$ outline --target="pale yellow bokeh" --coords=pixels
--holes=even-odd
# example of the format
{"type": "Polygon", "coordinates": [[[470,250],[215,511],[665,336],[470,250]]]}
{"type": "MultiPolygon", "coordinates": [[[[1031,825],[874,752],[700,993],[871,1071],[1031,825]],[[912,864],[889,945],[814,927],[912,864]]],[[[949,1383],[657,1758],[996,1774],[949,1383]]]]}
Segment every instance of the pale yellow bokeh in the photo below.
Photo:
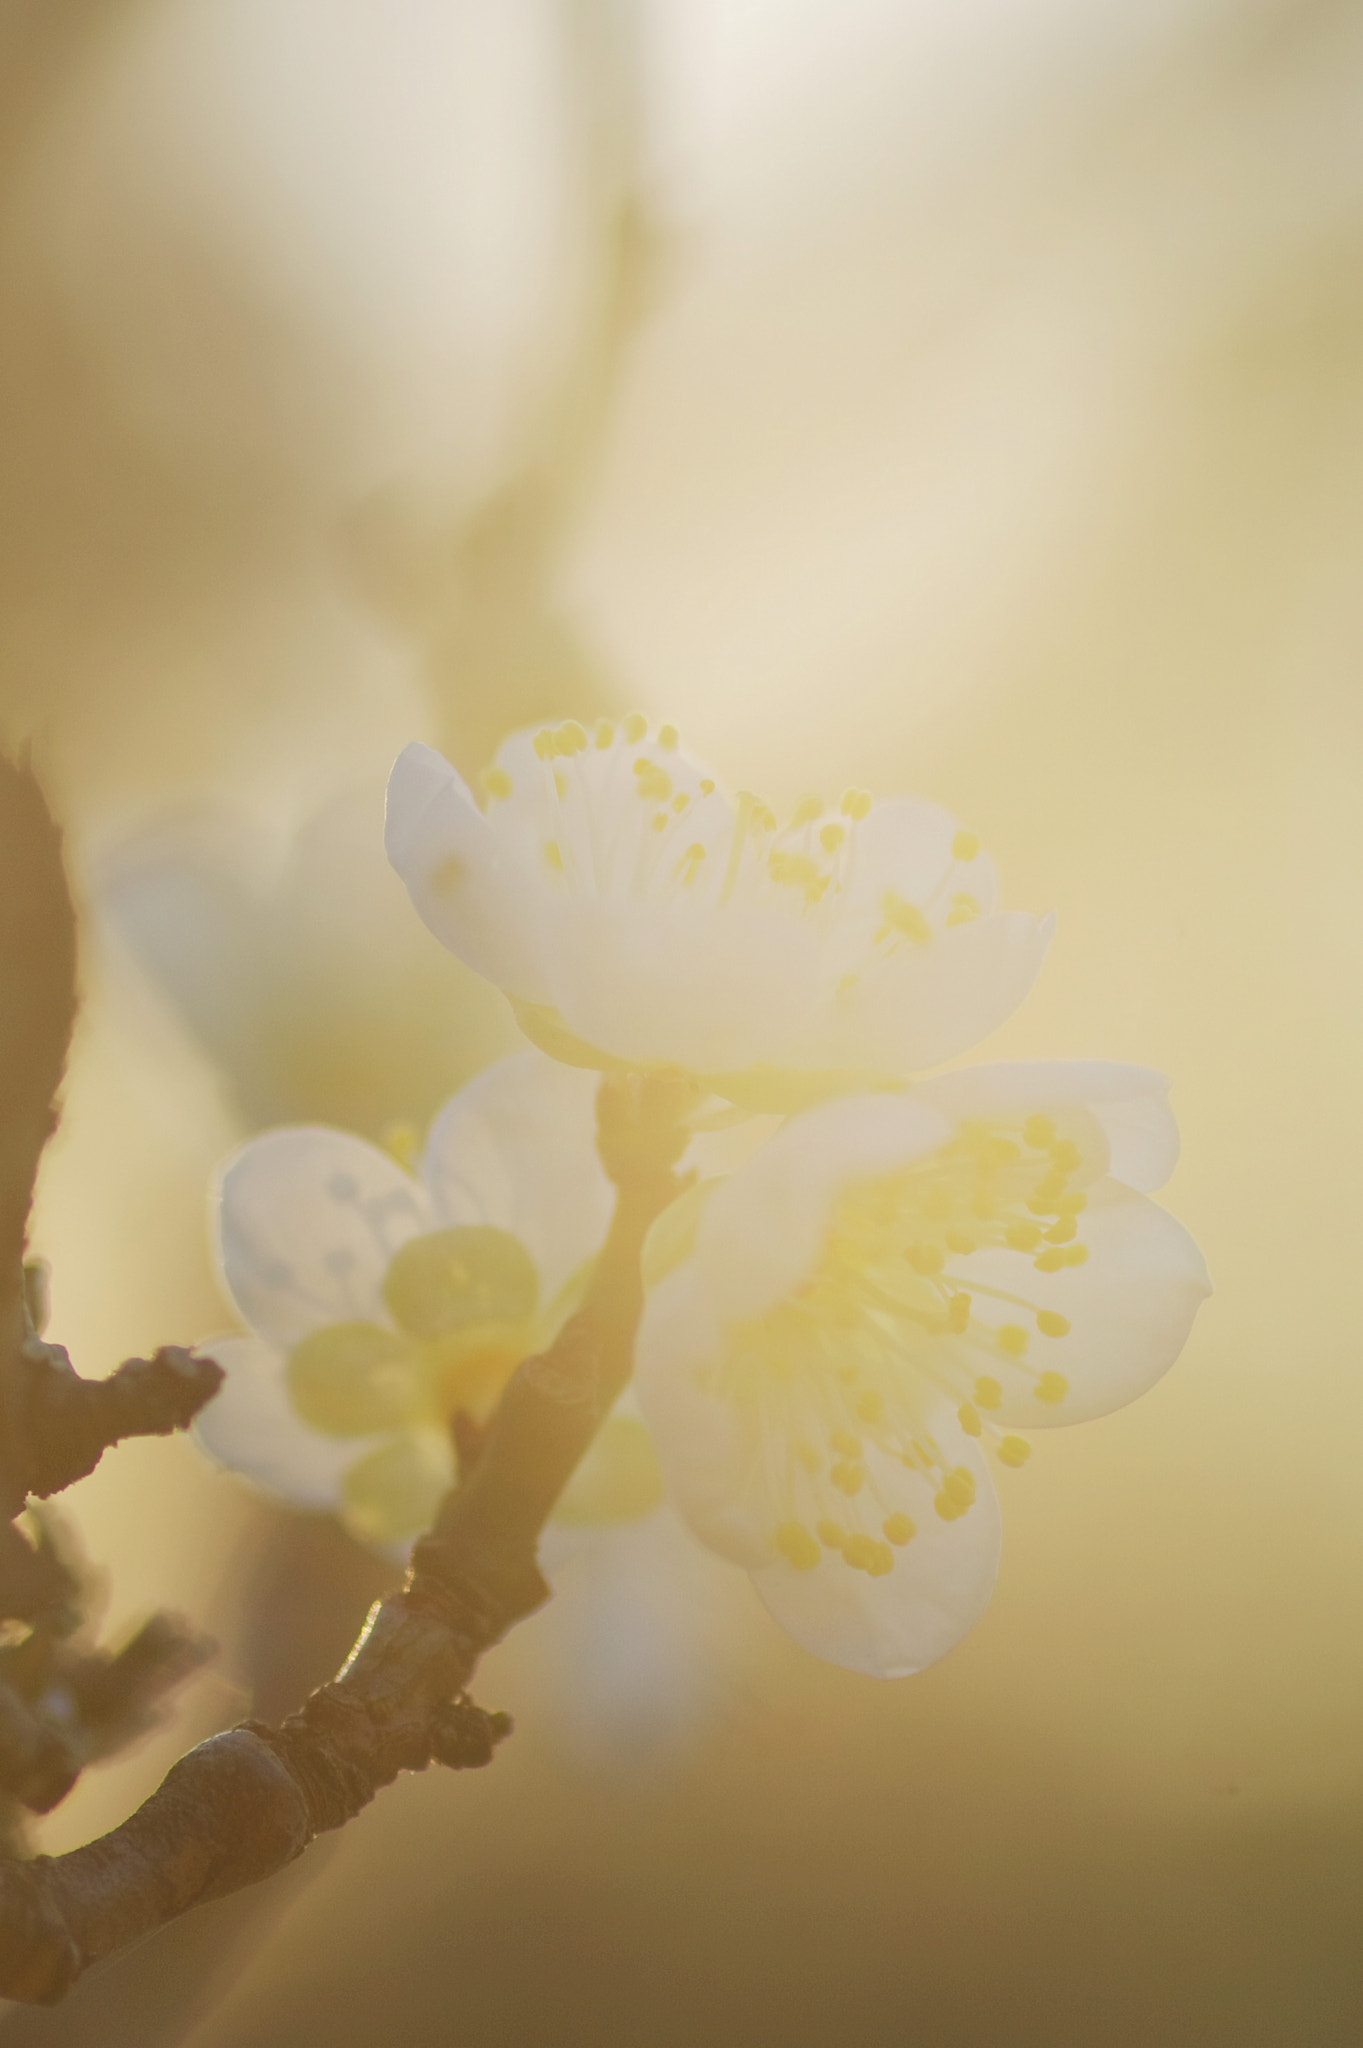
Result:
{"type": "MultiPolygon", "coordinates": [[[[417,736],[477,759],[507,722],[629,699],[672,719],[721,774],[785,806],[805,788],[909,789],[949,804],[999,860],[1007,903],[1060,916],[1041,983],[986,1056],[1113,1056],[1167,1070],[1185,1149],[1165,1199],[1204,1247],[1217,1290],[1168,1380],[1126,1413],[1040,1441],[1025,1471],[1003,1474],[1005,1562],[993,1607],[942,1666],[889,1688],[820,1667],[777,1635],[738,1576],[672,1588],[704,1614],[705,1676],[686,1732],[629,1773],[587,1765],[564,1733],[561,1617],[530,1623],[488,1665],[480,1695],[517,1711],[517,1737],[483,1778],[410,1781],[378,1803],[251,1949],[193,2048],[436,2040],[899,2044],[1350,2043],[1363,2023],[1348,1957],[1363,1848],[1363,1387],[1354,1285],[1363,1215],[1363,577],[1363,35],[1357,10],[1299,0],[1126,6],[663,3],[628,15],[647,55],[638,97],[603,7],[475,4],[334,9],[351,39],[333,48],[311,8],[161,0],[51,59],[26,139],[6,156],[0,291],[0,696],[6,731],[32,730],[81,859],[163,808],[213,794],[288,830],[417,736]]],[[[243,1128],[231,1084],[91,915],[85,1019],[34,1231],[55,1268],[53,1329],[86,1370],[221,1326],[201,1221],[208,1173],[243,1128]]],[[[232,1632],[234,1561],[256,1528],[246,1496],[181,1443],[123,1450],[69,1498],[87,1545],[112,1575],[114,1620],[172,1604],[232,1632]]],[[[59,1847],[115,1820],[202,1729],[240,1712],[233,1641],[169,1738],[91,1778],[41,1836],[59,1847]]]]}

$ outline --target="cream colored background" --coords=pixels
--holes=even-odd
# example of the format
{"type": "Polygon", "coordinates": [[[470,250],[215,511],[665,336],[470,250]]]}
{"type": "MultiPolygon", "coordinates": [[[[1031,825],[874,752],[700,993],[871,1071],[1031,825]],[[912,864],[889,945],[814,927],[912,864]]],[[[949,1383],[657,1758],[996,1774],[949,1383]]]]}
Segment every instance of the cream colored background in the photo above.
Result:
{"type": "MultiPolygon", "coordinates": [[[[160,812],[209,797],[247,807],[272,845],[333,790],[376,777],[414,734],[477,753],[504,721],[616,693],[673,718],[725,776],[785,802],[807,787],[909,788],[950,804],[998,856],[1009,902],[1060,914],[1042,984],[988,1055],[1114,1055],[1169,1071],[1186,1151],[1166,1199],[1203,1243],[1218,1289],[1169,1379],[1128,1413],[1047,1439],[1007,1488],[1004,1575],[988,1616],[941,1667],[889,1688],[816,1666],[722,1588],[696,1715],[627,1773],[588,1760],[556,1714],[552,1621],[533,1622],[488,1665],[482,1695],[515,1708],[522,1732],[483,1779],[408,1782],[382,1800],[247,1946],[193,2048],[316,2042],[540,2042],[1349,2043],[1359,2034],[1356,1904],[1363,1865],[1363,1388],[1356,1323],[1363,1018],[1360,629],[1363,625],[1363,17],[1327,0],[971,0],[658,0],[633,14],[547,1],[163,0],[90,15],[84,39],[12,9],[0,303],[0,682],[7,730],[33,733],[92,898],[104,849],[160,812]],[[609,311],[620,205],[653,224],[629,273],[635,328],[609,311]]],[[[231,1086],[93,913],[84,957],[88,1004],[34,1232],[55,1269],[53,1329],[87,1371],[221,1325],[200,1216],[206,1177],[242,1128],[231,1086]]],[[[87,1543],[111,1574],[113,1622],[167,1603],[230,1626],[247,1498],[182,1443],[127,1448],[69,1497],[87,1543]]],[[[231,1642],[170,1733],[88,1781],[42,1834],[59,1848],[117,1820],[187,1741],[242,1711],[231,1642]]]]}

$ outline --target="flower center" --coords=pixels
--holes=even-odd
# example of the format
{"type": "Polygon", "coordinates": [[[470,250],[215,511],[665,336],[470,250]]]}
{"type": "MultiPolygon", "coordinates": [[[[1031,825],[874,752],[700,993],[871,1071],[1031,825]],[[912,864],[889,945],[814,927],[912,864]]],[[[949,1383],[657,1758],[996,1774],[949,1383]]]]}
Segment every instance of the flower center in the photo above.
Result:
{"type": "MultiPolygon", "coordinates": [[[[632,712],[621,724],[599,719],[590,734],[577,720],[539,729],[533,740],[535,789],[524,790],[505,766],[493,765],[480,778],[488,809],[511,803],[530,832],[545,883],[566,894],[665,896],[688,893],[717,905],[766,903],[803,916],[846,894],[856,868],[858,827],[872,812],[872,798],[864,790],[848,789],[834,808],[815,795],[800,798],[786,827],[753,791],[740,791],[732,804],[680,752],[677,728],[664,724],[651,741],[644,715],[632,712]]],[[[961,883],[963,867],[979,855],[976,835],[958,831],[942,874],[927,896],[917,903],[890,887],[881,892],[868,936],[877,955],[905,944],[925,946],[939,929],[979,917],[981,904],[961,883]]]]}
{"type": "Polygon", "coordinates": [[[451,1478],[448,1424],[459,1410],[482,1418],[490,1411],[519,1362],[537,1343],[538,1278],[531,1255],[513,1234],[490,1226],[465,1226],[414,1237],[399,1247],[389,1264],[382,1287],[392,1326],[358,1321],[329,1325],[302,1338],[289,1355],[286,1378],[292,1405],[305,1422],[326,1435],[344,1437],[388,1436],[388,1441],[362,1456],[344,1477],[346,1519],[367,1540],[395,1540],[424,1526],[451,1478]]]}
{"type": "Polygon", "coordinates": [[[1018,1393],[1057,1405],[1069,1390],[1064,1375],[1032,1357],[1033,1336],[1060,1343],[1071,1329],[1065,1316],[971,1271],[976,1255],[1004,1251],[1046,1275],[1088,1259],[1077,1228],[1088,1197],[1071,1183],[1084,1166],[1079,1146],[1044,1115],[1013,1124],[967,1123],[937,1152],[898,1174],[858,1183],[837,1201],[817,1267],[794,1296],[733,1332],[717,1389],[756,1419],[773,1497],[783,1502],[782,1518],[771,1532],[776,1549],[799,1569],[814,1569],[828,1553],[876,1576],[889,1571],[916,1529],[903,1504],[906,1471],[923,1503],[948,1523],[970,1512],[976,1483],[968,1467],[950,1464],[932,1432],[932,1418],[948,1402],[968,1436],[988,1436],[1004,1464],[1020,1465],[1029,1453],[1024,1439],[999,1433],[987,1417],[1018,1393]]]}

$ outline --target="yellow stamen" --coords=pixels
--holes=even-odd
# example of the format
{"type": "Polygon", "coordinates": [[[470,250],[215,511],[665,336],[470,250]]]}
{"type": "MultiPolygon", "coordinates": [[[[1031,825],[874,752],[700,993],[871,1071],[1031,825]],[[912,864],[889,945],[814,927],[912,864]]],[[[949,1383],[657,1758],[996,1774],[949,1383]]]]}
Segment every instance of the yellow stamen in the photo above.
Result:
{"type": "Polygon", "coordinates": [[[1071,1328],[1069,1320],[1059,1313],[1048,1310],[1038,1310],[1036,1317],[1037,1327],[1042,1334],[1054,1338],[1061,1338],[1068,1334],[1071,1328]]]}
{"type": "Polygon", "coordinates": [[[980,1416],[972,1404],[966,1403],[958,1409],[958,1419],[964,1432],[969,1436],[978,1437],[982,1434],[983,1424],[980,1416]]]}
{"type": "Polygon", "coordinates": [[[1035,1388],[1036,1398],[1047,1405],[1058,1405],[1065,1397],[1069,1390],[1069,1382],[1062,1374],[1048,1371],[1041,1374],[1035,1388]]]}
{"type": "Polygon", "coordinates": [[[976,1380],[974,1388],[974,1400],[978,1407],[988,1411],[996,1410],[1002,1405],[1003,1391],[1000,1382],[991,1376],[982,1376],[976,1380]]]}
{"type": "Polygon", "coordinates": [[[797,1570],[806,1571],[816,1568],[821,1560],[820,1548],[815,1538],[803,1524],[796,1521],[789,1521],[779,1526],[774,1534],[774,1543],[779,1553],[797,1570]]]}
{"type": "Polygon", "coordinates": [[[895,1513],[886,1518],[881,1526],[885,1538],[893,1545],[902,1547],[910,1542],[916,1533],[916,1526],[910,1517],[903,1513],[895,1513]]]}
{"type": "Polygon", "coordinates": [[[638,711],[629,713],[624,722],[625,739],[631,744],[636,744],[645,738],[648,728],[647,718],[638,711]]]}
{"type": "Polygon", "coordinates": [[[1015,1435],[1006,1435],[999,1444],[997,1453],[1001,1462],[1009,1467],[1018,1468],[1024,1464],[1031,1454],[1031,1445],[1025,1440],[1015,1435]]]}

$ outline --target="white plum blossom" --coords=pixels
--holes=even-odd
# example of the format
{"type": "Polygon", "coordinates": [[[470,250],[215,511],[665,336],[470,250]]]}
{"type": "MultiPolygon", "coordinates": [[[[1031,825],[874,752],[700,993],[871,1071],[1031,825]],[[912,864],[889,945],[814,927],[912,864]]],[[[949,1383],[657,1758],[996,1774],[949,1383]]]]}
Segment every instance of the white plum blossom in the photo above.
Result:
{"type": "Polygon", "coordinates": [[[569,723],[511,736],[482,777],[482,807],[456,770],[430,748],[413,744],[399,757],[388,786],[386,847],[425,923],[452,952],[507,993],[526,1035],[560,1059],[585,1066],[677,1066],[705,1078],[712,1090],[755,1109],[787,1110],[838,1088],[880,1086],[934,1065],[976,1043],[1008,1016],[1030,988],[1049,941],[1052,920],[999,910],[996,871],[973,835],[934,804],[849,790],[832,806],[810,795],[784,824],[750,791],[731,797],[681,750],[676,731],[633,714],[623,722],[569,723]]]}
{"type": "MultiPolygon", "coordinates": [[[[453,1477],[449,1422],[456,1409],[485,1418],[519,1359],[546,1345],[576,1303],[609,1224],[614,1197],[595,1148],[595,1078],[528,1051],[499,1062],[454,1096],[435,1119],[417,1175],[353,1134],[322,1127],[282,1127],[249,1141],[224,1165],[214,1199],[217,1248],[223,1282],[252,1334],[222,1338],[203,1347],[224,1366],[226,1381],[195,1427],[212,1457],[294,1504],[335,1510],[362,1541],[400,1546],[425,1528],[453,1477]]],[[[563,1500],[565,1520],[592,1522],[646,1512],[658,1502],[656,1465],[642,1422],[612,1417],[563,1500]]]]}
{"type": "Polygon", "coordinates": [[[983,1610],[995,1580],[1001,1530],[989,1460],[1016,1468],[1030,1452],[1018,1430],[1081,1421],[1119,1407],[1150,1386],[1177,1356],[1209,1284],[1201,1255],[1184,1228],[1142,1193],[1166,1179],[1178,1150],[1162,1078],[1143,1068],[1087,1061],[1004,1065],[952,1072],[900,1094],[840,1098],[795,1117],[729,1179],[696,1190],[655,1226],[654,1275],[637,1349],[639,1404],[652,1426],[672,1499],[704,1542],[748,1569],[769,1612],[808,1648],[847,1667],[884,1677],[911,1674],[949,1650],[983,1610]]]}

